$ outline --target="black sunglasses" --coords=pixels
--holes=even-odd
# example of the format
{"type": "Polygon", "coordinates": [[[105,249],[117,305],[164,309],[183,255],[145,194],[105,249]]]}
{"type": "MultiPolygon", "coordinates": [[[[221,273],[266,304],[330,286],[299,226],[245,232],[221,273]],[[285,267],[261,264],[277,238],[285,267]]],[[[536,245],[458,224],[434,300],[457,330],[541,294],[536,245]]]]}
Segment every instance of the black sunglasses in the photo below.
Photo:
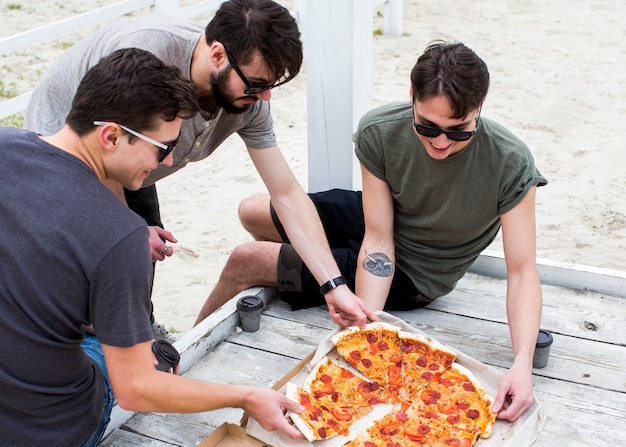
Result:
{"type": "Polygon", "coordinates": [[[437,137],[442,134],[446,135],[447,138],[453,141],[466,141],[470,139],[476,132],[477,130],[467,131],[444,130],[437,127],[420,124],[414,121],[413,120],[413,125],[418,134],[429,138],[433,138],[437,137]]]}
{"type": "Polygon", "coordinates": [[[234,58],[224,45],[225,51],[230,64],[237,74],[247,87],[244,91],[244,94],[248,95],[252,95],[260,93],[274,88],[286,83],[289,79],[284,80],[270,85],[260,85],[251,83],[245,76],[237,64],[234,58]]]}
{"type": "MultiPolygon", "coordinates": [[[[178,142],[176,141],[170,144],[162,143],[151,138],[141,133],[118,123],[114,123],[127,132],[139,138],[156,146],[160,150],[158,158],[158,162],[161,163],[175,148],[178,142]]],[[[99,126],[107,124],[107,122],[101,121],[94,121],[93,125],[99,126]]]]}

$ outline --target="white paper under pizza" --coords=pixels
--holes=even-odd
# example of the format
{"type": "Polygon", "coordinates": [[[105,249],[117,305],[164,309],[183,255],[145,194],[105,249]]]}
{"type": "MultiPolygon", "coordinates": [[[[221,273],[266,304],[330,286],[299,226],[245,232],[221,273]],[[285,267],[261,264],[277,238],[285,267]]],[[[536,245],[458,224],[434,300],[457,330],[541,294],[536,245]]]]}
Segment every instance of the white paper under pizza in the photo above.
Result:
{"type": "MultiPolygon", "coordinates": [[[[476,447],[521,447],[530,446],[545,423],[545,408],[535,399],[534,404],[517,420],[513,423],[501,420],[496,421],[491,436],[486,439],[481,439],[476,443],[476,447]]],[[[280,432],[269,432],[263,429],[256,420],[250,418],[246,426],[247,433],[273,447],[340,447],[368,427],[370,423],[384,416],[393,406],[386,404],[376,405],[374,410],[357,421],[351,426],[349,436],[336,436],[326,440],[310,442],[305,439],[293,440],[280,432]]],[[[495,397],[502,373],[496,369],[455,350],[457,354],[456,362],[469,370],[484,387],[491,396],[495,397]]],[[[348,365],[337,352],[331,339],[340,329],[330,334],[320,343],[312,360],[297,374],[289,381],[302,387],[314,366],[326,356],[340,363],[344,366],[348,365]]],[[[398,318],[385,312],[377,312],[379,321],[392,324],[403,330],[429,336],[398,318]]]]}

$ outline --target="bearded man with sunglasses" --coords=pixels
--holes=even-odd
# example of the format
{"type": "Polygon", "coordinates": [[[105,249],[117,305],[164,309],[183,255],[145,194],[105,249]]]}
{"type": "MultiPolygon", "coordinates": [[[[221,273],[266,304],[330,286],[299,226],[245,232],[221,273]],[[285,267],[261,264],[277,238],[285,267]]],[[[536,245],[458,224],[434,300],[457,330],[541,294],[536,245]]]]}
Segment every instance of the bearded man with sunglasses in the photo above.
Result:
{"type": "MultiPolygon", "coordinates": [[[[54,62],[35,89],[26,112],[25,127],[44,135],[54,133],[62,127],[76,88],[88,68],[117,48],[135,47],[150,51],[165,62],[177,66],[185,77],[193,81],[202,110],[198,115],[183,122],[171,165],[161,165],[146,178],[141,189],[136,192],[121,188],[118,183],[108,184],[131,209],[144,218],[150,227],[150,241],[152,262],[162,261],[173,254],[173,248],[166,243],[176,241],[174,235],[162,227],[155,182],[178,171],[190,163],[205,159],[235,132],[241,137],[255,166],[274,201],[276,209],[292,241],[320,284],[341,274],[329,248],[314,206],[292,172],[277,145],[269,104],[272,89],[293,79],[299,72],[303,57],[300,34],[295,20],[285,8],[271,0],[228,0],[222,4],[204,30],[195,24],[175,22],[169,17],[141,17],[119,21],[101,29],[76,44],[54,62]]],[[[347,287],[339,287],[327,296],[332,319],[340,325],[365,324],[367,318],[375,318],[347,287]]],[[[155,338],[172,338],[152,317],[155,338]]]]}
{"type": "MultiPolygon", "coordinates": [[[[539,328],[542,298],[535,258],[535,196],[537,187],[548,183],[535,166],[531,153],[525,144],[501,125],[479,116],[489,88],[489,74],[486,63],[462,43],[432,42],[418,59],[411,73],[410,101],[382,106],[367,113],[361,120],[354,138],[356,154],[362,169],[362,191],[331,190],[311,195],[319,214],[342,275],[334,283],[347,283],[364,301],[370,310],[407,310],[421,307],[450,292],[483,250],[493,241],[501,227],[508,275],[507,298],[508,317],[515,361],[501,382],[494,406],[500,417],[514,421],[533,403],[531,374],[533,354],[539,328]]],[[[322,305],[329,287],[320,288],[292,245],[269,197],[249,197],[240,204],[240,221],[256,240],[239,247],[233,252],[222,273],[220,281],[203,308],[214,311],[225,299],[238,291],[232,286],[250,284],[278,287],[281,297],[294,309],[322,305]]]]}

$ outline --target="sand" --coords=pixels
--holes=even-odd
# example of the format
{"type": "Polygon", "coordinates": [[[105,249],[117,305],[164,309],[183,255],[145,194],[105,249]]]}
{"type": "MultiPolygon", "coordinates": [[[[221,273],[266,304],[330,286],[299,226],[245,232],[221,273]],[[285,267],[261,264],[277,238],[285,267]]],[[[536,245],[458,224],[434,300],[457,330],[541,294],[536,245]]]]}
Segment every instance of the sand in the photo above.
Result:
{"type": "MultiPolygon", "coordinates": [[[[511,1],[423,2],[404,0],[403,36],[374,36],[374,106],[394,100],[408,100],[409,71],[428,42],[443,35],[466,43],[488,63],[493,81],[482,114],[507,126],[527,143],[535,155],[537,165],[551,183],[537,192],[537,256],[566,266],[577,264],[626,272],[626,126],[622,123],[626,115],[626,45],[626,4],[608,0],[511,1]]],[[[190,329],[200,308],[218,278],[231,249],[250,238],[237,221],[237,205],[245,196],[266,192],[241,140],[234,135],[211,157],[157,183],[164,223],[179,239],[174,256],[158,264],[153,297],[157,319],[179,334],[190,329]]],[[[293,82],[273,91],[272,106],[278,143],[300,182],[307,186],[306,67],[293,82]]],[[[53,58],[88,30],[0,57],[1,86],[23,93],[30,89],[53,58]]],[[[61,2],[0,0],[0,37],[115,1],[84,2],[73,0],[61,2]],[[21,10],[7,7],[23,2],[21,10]]],[[[382,29],[381,5],[373,11],[374,29],[382,29]]],[[[489,249],[503,251],[499,238],[489,249]]],[[[193,19],[205,25],[211,15],[193,19]]],[[[291,2],[280,2],[291,8],[291,2]]]]}

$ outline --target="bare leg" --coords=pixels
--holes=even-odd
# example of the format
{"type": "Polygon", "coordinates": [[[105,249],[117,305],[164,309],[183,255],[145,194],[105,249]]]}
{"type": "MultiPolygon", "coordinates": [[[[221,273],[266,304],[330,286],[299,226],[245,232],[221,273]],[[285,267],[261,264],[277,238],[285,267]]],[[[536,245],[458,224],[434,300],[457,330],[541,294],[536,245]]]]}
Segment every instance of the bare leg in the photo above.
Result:
{"type": "Polygon", "coordinates": [[[264,195],[262,196],[251,196],[242,200],[238,209],[239,218],[244,228],[258,241],[267,241],[282,242],[282,239],[277,230],[271,217],[270,210],[270,195],[264,195]]]}
{"type": "Polygon", "coordinates": [[[268,286],[277,287],[277,264],[281,243],[260,241],[256,241],[237,246],[230,256],[215,287],[205,302],[193,326],[198,324],[241,291],[253,286],[268,286]]]}

